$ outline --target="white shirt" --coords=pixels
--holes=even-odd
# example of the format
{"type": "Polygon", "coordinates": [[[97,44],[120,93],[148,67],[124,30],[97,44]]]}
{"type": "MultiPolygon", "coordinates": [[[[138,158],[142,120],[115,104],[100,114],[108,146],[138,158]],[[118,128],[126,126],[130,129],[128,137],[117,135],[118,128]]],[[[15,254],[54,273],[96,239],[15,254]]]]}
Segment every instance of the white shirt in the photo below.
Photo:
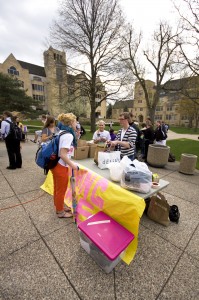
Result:
{"type": "MultiPolygon", "coordinates": [[[[64,134],[60,136],[59,145],[59,156],[60,154],[60,149],[65,148],[68,150],[67,157],[70,159],[74,152],[74,147],[72,146],[73,136],[71,133],[66,133],[68,134],[64,134]]],[[[63,166],[69,166],[60,158],[58,162],[60,164],[63,166]]]]}
{"type": "Polygon", "coordinates": [[[95,131],[94,135],[93,136],[93,140],[98,140],[99,138],[103,138],[107,140],[108,141],[112,140],[111,139],[109,131],[103,130],[105,131],[97,131],[99,130],[95,131]]]}
{"type": "MultiPolygon", "coordinates": [[[[3,120],[1,124],[1,134],[4,135],[4,138],[7,136],[10,130],[10,124],[4,120],[3,120]]],[[[9,121],[12,122],[10,117],[9,117],[5,119],[9,121]]]]}

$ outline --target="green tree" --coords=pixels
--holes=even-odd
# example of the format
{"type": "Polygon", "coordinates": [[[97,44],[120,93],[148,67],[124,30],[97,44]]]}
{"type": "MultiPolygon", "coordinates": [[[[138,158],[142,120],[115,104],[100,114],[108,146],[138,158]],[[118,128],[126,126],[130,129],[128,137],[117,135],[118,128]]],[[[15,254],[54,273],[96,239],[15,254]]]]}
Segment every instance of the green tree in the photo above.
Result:
{"type": "Polygon", "coordinates": [[[108,118],[112,118],[112,106],[109,102],[109,104],[107,108],[106,117],[108,118]]]}
{"type": "Polygon", "coordinates": [[[30,112],[34,111],[33,110],[32,106],[36,104],[34,100],[30,97],[26,95],[25,91],[21,88],[21,83],[17,78],[11,77],[2,73],[0,73],[0,112],[2,112],[6,110],[9,111],[30,112]]]}

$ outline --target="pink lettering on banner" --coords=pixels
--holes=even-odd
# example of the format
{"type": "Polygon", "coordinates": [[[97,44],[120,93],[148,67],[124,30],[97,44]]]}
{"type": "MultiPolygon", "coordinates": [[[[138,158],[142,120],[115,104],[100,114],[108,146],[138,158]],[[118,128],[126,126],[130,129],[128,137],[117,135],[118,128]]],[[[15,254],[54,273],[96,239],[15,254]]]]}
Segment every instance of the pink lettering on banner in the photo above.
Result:
{"type": "Polygon", "coordinates": [[[100,211],[102,209],[104,205],[104,201],[101,197],[96,194],[100,193],[98,194],[105,192],[108,186],[108,180],[104,178],[100,178],[96,183],[92,191],[91,197],[91,201],[98,207],[99,207],[100,211]]]}
{"type": "MultiPolygon", "coordinates": [[[[104,201],[100,195],[104,193],[106,190],[108,186],[108,180],[107,180],[92,172],[90,172],[84,169],[82,171],[82,169],[75,173],[76,182],[75,187],[76,185],[76,197],[78,202],[77,215],[77,222],[81,222],[82,220],[80,219],[86,219],[91,215],[95,213],[99,210],[102,210],[104,205],[104,201]]],[[[68,205],[72,206],[72,192],[70,184],[65,194],[65,198],[68,205]]]]}

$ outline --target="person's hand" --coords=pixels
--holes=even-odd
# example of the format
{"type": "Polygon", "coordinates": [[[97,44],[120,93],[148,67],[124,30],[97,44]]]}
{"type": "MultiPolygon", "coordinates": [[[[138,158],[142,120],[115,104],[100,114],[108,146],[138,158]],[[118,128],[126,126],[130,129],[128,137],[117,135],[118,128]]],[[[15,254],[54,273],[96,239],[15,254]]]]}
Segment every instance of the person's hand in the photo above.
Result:
{"type": "Polygon", "coordinates": [[[72,162],[71,167],[73,170],[77,170],[78,171],[79,170],[79,166],[73,163],[72,162]]]}
{"type": "Polygon", "coordinates": [[[118,143],[118,141],[111,141],[111,147],[113,147],[117,145],[118,143]]]}

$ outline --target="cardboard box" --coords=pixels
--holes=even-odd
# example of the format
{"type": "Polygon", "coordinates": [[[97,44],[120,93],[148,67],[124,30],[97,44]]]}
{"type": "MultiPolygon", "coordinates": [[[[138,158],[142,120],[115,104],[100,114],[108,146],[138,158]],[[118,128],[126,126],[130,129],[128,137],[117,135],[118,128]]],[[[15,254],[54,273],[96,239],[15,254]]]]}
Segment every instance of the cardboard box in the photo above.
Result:
{"type": "Polygon", "coordinates": [[[78,139],[77,142],[77,147],[80,147],[87,146],[87,141],[86,140],[78,139]]]}
{"type": "Polygon", "coordinates": [[[81,147],[77,147],[74,152],[74,158],[75,160],[79,160],[88,158],[89,146],[85,146],[81,147]]]}
{"type": "Polygon", "coordinates": [[[95,152],[97,145],[98,144],[89,144],[89,150],[88,157],[90,158],[94,158],[95,152]]]}

